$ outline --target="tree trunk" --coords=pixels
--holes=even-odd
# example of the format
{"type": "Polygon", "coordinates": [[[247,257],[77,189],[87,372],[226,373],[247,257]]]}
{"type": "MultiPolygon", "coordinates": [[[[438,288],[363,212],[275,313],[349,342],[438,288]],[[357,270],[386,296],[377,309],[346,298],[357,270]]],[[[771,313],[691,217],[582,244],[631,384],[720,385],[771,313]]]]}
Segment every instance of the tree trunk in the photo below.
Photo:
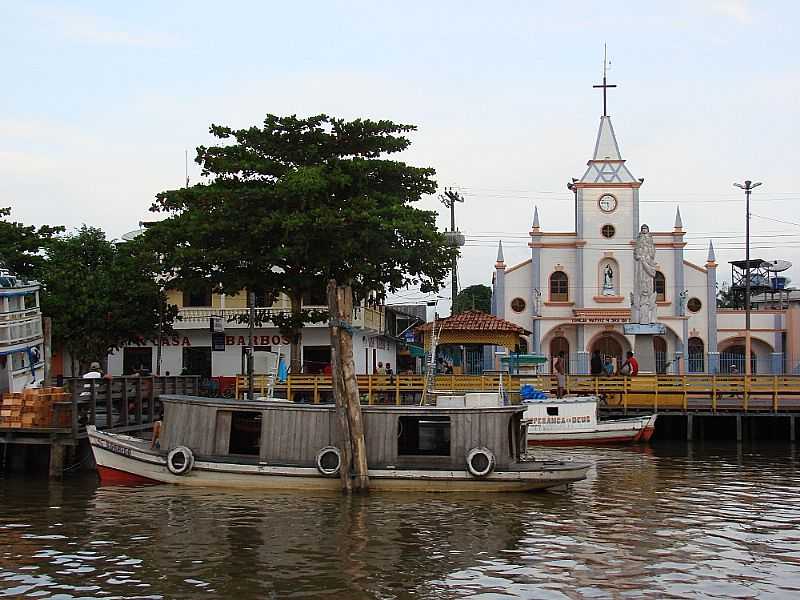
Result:
{"type": "Polygon", "coordinates": [[[335,280],[330,280],[328,287],[329,304],[332,344],[332,353],[335,346],[336,357],[333,367],[334,377],[341,379],[341,403],[337,402],[337,408],[346,412],[349,435],[349,440],[354,470],[354,478],[352,482],[352,491],[358,493],[368,493],[369,487],[368,466],[365,440],[359,393],[353,356],[352,328],[351,327],[353,304],[352,288],[348,286],[337,286],[335,280]]]}
{"type": "MultiPolygon", "coordinates": [[[[341,366],[340,328],[336,319],[332,315],[330,322],[332,379],[339,434],[339,447],[341,454],[340,476],[343,493],[348,494],[352,493],[352,480],[351,476],[352,462],[352,444],[347,409],[346,394],[341,366]]],[[[327,293],[330,315],[338,314],[338,304],[335,281],[331,280],[328,285],[327,293]]]]}
{"type": "MultiPolygon", "coordinates": [[[[291,346],[290,353],[290,368],[289,372],[292,374],[297,374],[301,373],[302,355],[302,331],[300,327],[292,327],[290,331],[291,346]]],[[[289,293],[291,308],[291,313],[293,317],[299,318],[302,312],[302,294],[289,293]]]]}

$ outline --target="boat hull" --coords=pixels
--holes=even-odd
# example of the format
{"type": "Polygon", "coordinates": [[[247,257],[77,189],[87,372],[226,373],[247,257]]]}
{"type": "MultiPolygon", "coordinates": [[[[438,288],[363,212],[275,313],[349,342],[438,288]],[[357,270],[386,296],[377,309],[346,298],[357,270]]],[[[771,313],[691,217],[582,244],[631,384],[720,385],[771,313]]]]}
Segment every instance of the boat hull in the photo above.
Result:
{"type": "MultiPolygon", "coordinates": [[[[99,432],[90,427],[88,434],[101,482],[116,485],[140,485],[164,483],[190,486],[282,490],[336,491],[341,489],[340,478],[321,475],[315,468],[272,465],[262,463],[250,464],[196,460],[190,472],[185,475],[175,475],[167,469],[165,456],[155,451],[143,448],[140,442],[132,438],[99,432]]],[[[475,478],[466,471],[405,469],[369,469],[370,491],[483,492],[526,492],[558,487],[584,479],[589,468],[586,464],[553,461],[518,470],[496,471],[483,478],[475,478]]]]}
{"type": "Polygon", "coordinates": [[[531,425],[528,429],[528,445],[556,445],[560,446],[622,444],[649,441],[655,430],[656,415],[647,416],[625,419],[602,421],[588,428],[560,430],[553,428],[547,430],[531,425]]]}

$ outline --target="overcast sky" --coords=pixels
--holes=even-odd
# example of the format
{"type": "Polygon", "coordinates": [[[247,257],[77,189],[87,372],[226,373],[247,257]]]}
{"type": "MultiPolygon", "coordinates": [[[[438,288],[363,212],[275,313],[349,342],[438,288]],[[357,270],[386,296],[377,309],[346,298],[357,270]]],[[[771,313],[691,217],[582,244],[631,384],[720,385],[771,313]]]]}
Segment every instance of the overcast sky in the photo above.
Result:
{"type": "MultiPolygon", "coordinates": [[[[744,195],[731,184],[748,178],[765,182],[753,195],[752,255],[766,259],[784,258],[800,266],[800,171],[797,166],[800,113],[800,48],[797,43],[799,3],[736,0],[651,2],[331,2],[194,2],[0,2],[0,35],[4,90],[0,98],[0,206],[12,206],[14,219],[34,224],[95,225],[114,238],[137,227],[157,192],[183,185],[184,151],[209,142],[209,123],[243,126],[260,123],[266,113],[384,118],[420,126],[403,160],[436,169],[439,185],[460,187],[467,201],[458,207],[457,223],[469,239],[460,262],[461,285],[490,282],[498,238],[504,240],[506,263],[513,264],[530,256],[526,245],[534,204],[539,206],[543,230],[570,230],[573,225],[573,202],[565,182],[582,174],[592,149],[603,102],[592,86],[601,78],[603,45],[607,42],[611,61],[609,107],[624,159],[635,177],[643,177],[641,219],[657,230],[671,229],[678,204],[688,233],[687,259],[703,264],[709,239],[713,237],[720,263],[743,257],[744,195]]],[[[440,211],[442,228],[450,223],[446,211],[434,196],[422,204],[440,211]]],[[[198,182],[197,164],[189,162],[190,179],[198,182]]],[[[726,263],[719,275],[731,277],[726,263]]]]}

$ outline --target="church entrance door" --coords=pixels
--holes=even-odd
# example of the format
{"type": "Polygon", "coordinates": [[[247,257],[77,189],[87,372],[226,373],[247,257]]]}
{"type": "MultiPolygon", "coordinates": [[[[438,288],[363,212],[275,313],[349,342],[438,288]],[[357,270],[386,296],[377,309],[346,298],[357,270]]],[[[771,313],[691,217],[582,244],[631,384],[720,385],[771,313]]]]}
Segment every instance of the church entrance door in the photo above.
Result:
{"type": "Polygon", "coordinates": [[[623,355],[622,346],[616,338],[610,335],[603,335],[594,342],[591,352],[598,351],[603,359],[610,357],[615,364],[615,369],[622,365],[623,361],[623,355]]]}

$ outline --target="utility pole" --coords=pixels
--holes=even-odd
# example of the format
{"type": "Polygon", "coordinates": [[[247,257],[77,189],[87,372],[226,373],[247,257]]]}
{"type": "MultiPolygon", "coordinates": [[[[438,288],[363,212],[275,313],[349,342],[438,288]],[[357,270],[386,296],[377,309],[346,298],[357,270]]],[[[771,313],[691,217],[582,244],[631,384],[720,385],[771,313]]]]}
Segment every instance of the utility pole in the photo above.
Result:
{"type": "MultiPolygon", "coordinates": [[[[445,188],[444,194],[440,196],[440,200],[446,207],[450,208],[451,218],[451,227],[449,232],[446,232],[451,246],[460,247],[464,245],[465,241],[464,235],[456,231],[455,218],[455,206],[456,202],[464,202],[464,198],[457,192],[450,188],[445,188]]],[[[457,258],[455,255],[452,260],[452,278],[451,301],[451,313],[458,294],[457,265],[457,258]]]]}
{"type": "Polygon", "coordinates": [[[751,375],[751,288],[750,261],[750,200],[751,190],[763,184],[760,182],[753,182],[747,179],[744,184],[734,183],[733,185],[745,191],[746,201],[746,229],[745,233],[746,237],[746,253],[745,260],[746,264],[745,273],[745,358],[744,373],[747,377],[751,375]]]}

